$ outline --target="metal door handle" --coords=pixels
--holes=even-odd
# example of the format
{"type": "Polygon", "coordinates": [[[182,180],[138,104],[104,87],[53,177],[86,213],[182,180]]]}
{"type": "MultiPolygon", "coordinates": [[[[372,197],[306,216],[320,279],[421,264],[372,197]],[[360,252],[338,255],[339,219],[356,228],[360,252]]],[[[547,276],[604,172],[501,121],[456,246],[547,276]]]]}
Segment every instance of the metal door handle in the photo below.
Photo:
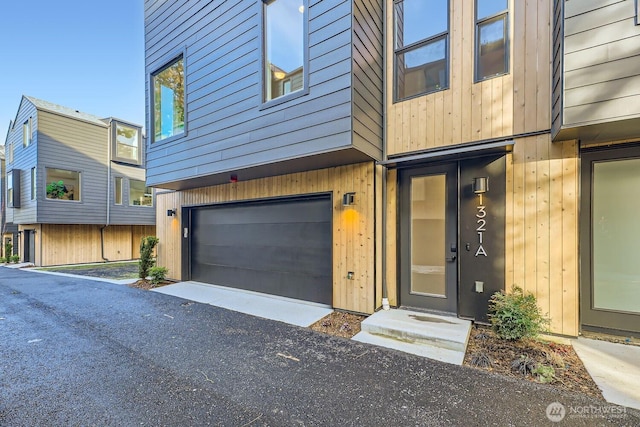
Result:
{"type": "Polygon", "coordinates": [[[454,255],[450,257],[447,257],[446,260],[448,262],[452,262],[456,260],[456,256],[454,255]]]}

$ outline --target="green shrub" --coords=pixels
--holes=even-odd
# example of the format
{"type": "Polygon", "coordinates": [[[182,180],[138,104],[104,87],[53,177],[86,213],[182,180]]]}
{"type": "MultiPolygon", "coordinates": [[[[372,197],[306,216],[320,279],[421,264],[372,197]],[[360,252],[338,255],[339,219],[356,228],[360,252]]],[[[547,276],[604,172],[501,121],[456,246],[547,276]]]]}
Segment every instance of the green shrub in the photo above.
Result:
{"type": "Polygon", "coordinates": [[[5,258],[7,261],[8,262],[12,253],[13,249],[13,246],[11,242],[6,242],[4,246],[4,250],[5,258]]]}
{"type": "Polygon", "coordinates": [[[555,374],[555,370],[553,366],[538,364],[532,372],[532,374],[536,376],[536,380],[541,383],[550,383],[554,382],[556,378],[555,374]]]}
{"type": "Polygon", "coordinates": [[[10,260],[11,258],[11,262],[16,263],[18,263],[20,260],[20,256],[18,255],[11,255],[10,260]]]}
{"type": "Polygon", "coordinates": [[[7,258],[1,257],[0,258],[0,263],[5,263],[7,262],[6,259],[7,258]]]}
{"type": "Polygon", "coordinates": [[[165,267],[155,266],[149,269],[149,274],[151,277],[151,283],[156,286],[160,284],[162,282],[166,280],[166,276],[169,270],[165,267]]]}
{"type": "Polygon", "coordinates": [[[146,236],[141,239],[140,251],[139,272],[139,278],[145,279],[149,274],[149,269],[155,265],[155,260],[153,256],[154,249],[160,240],[156,236],[146,236]]]}
{"type": "Polygon", "coordinates": [[[525,294],[523,290],[514,285],[510,294],[506,294],[502,292],[497,292],[493,294],[489,302],[489,315],[493,329],[499,338],[507,340],[518,340],[524,338],[533,338],[545,330],[549,320],[541,314],[534,295],[530,293],[525,294]]]}

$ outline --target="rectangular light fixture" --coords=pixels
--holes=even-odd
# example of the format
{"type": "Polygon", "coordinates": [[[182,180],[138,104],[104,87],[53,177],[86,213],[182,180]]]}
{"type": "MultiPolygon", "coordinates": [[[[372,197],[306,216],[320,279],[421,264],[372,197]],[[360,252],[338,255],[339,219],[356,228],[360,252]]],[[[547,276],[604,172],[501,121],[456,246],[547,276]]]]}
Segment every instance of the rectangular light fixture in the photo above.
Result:
{"type": "Polygon", "coordinates": [[[350,193],[345,193],[343,196],[343,206],[350,206],[355,204],[355,192],[348,192],[350,193]]]}
{"type": "Polygon", "coordinates": [[[176,214],[176,209],[174,208],[175,209],[171,209],[167,210],[167,215],[168,217],[175,216],[176,214]]]}

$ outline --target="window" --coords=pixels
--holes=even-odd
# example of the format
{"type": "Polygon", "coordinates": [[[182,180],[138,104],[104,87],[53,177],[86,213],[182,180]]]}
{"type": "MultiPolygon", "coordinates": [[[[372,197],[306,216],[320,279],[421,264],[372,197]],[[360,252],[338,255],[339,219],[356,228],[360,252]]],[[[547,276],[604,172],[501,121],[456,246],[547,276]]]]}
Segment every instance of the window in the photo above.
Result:
{"type": "Polygon", "coordinates": [[[30,117],[28,120],[23,123],[23,147],[28,147],[30,144],[32,140],[32,121],[30,117]]]}
{"type": "Polygon", "coordinates": [[[9,207],[14,207],[14,190],[13,175],[13,171],[9,171],[7,174],[7,202],[9,207]]]}
{"type": "Polygon", "coordinates": [[[119,123],[115,123],[114,142],[114,148],[113,159],[119,161],[136,164],[141,164],[140,153],[140,133],[138,128],[124,125],[119,123]]]}
{"type": "Polygon", "coordinates": [[[13,144],[9,144],[7,148],[7,163],[13,163],[13,144]]]}
{"type": "Polygon", "coordinates": [[[114,188],[114,203],[117,205],[122,205],[122,189],[123,181],[122,177],[115,177],[114,188]]]}
{"type": "Polygon", "coordinates": [[[508,73],[508,0],[476,0],[476,66],[475,77],[476,81],[480,81],[508,73]]]}
{"type": "Polygon", "coordinates": [[[81,199],[80,172],[60,169],[48,168],[46,170],[46,198],[51,199],[71,201],[80,201],[81,199]]]}
{"type": "Polygon", "coordinates": [[[132,206],[153,206],[153,201],[152,190],[150,187],[146,187],[144,181],[134,180],[130,180],[129,205],[132,206]]]}
{"type": "Polygon", "coordinates": [[[152,101],[153,109],[152,113],[154,142],[161,141],[166,139],[184,134],[185,130],[185,87],[184,64],[183,56],[182,55],[151,76],[153,92],[152,95],[152,101]]]}
{"type": "Polygon", "coordinates": [[[36,198],[36,169],[35,167],[31,169],[31,200],[35,200],[36,198]]]}
{"type": "Polygon", "coordinates": [[[422,0],[401,0],[394,3],[394,16],[395,38],[394,44],[395,60],[395,100],[400,100],[423,94],[439,91],[448,88],[449,82],[449,57],[448,53],[449,11],[448,0],[436,0],[429,2],[422,0]]]}
{"type": "Polygon", "coordinates": [[[306,8],[304,0],[264,0],[264,47],[265,73],[264,102],[269,101],[304,89],[306,84],[305,79],[305,30],[306,8]]]}

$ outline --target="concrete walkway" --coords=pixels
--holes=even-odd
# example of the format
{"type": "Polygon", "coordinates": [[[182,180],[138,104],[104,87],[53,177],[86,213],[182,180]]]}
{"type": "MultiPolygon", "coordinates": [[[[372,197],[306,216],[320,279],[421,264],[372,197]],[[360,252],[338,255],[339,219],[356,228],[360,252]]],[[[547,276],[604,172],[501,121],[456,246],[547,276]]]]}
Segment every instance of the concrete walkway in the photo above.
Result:
{"type": "Polygon", "coordinates": [[[334,311],[329,306],[258,293],[191,281],[187,281],[152,289],[152,291],[212,305],[239,312],[303,327],[307,327],[334,311]]]}
{"type": "Polygon", "coordinates": [[[640,347],[584,338],[572,339],[572,345],[591,376],[601,390],[604,397],[608,402],[633,408],[640,410],[640,347]]]}

